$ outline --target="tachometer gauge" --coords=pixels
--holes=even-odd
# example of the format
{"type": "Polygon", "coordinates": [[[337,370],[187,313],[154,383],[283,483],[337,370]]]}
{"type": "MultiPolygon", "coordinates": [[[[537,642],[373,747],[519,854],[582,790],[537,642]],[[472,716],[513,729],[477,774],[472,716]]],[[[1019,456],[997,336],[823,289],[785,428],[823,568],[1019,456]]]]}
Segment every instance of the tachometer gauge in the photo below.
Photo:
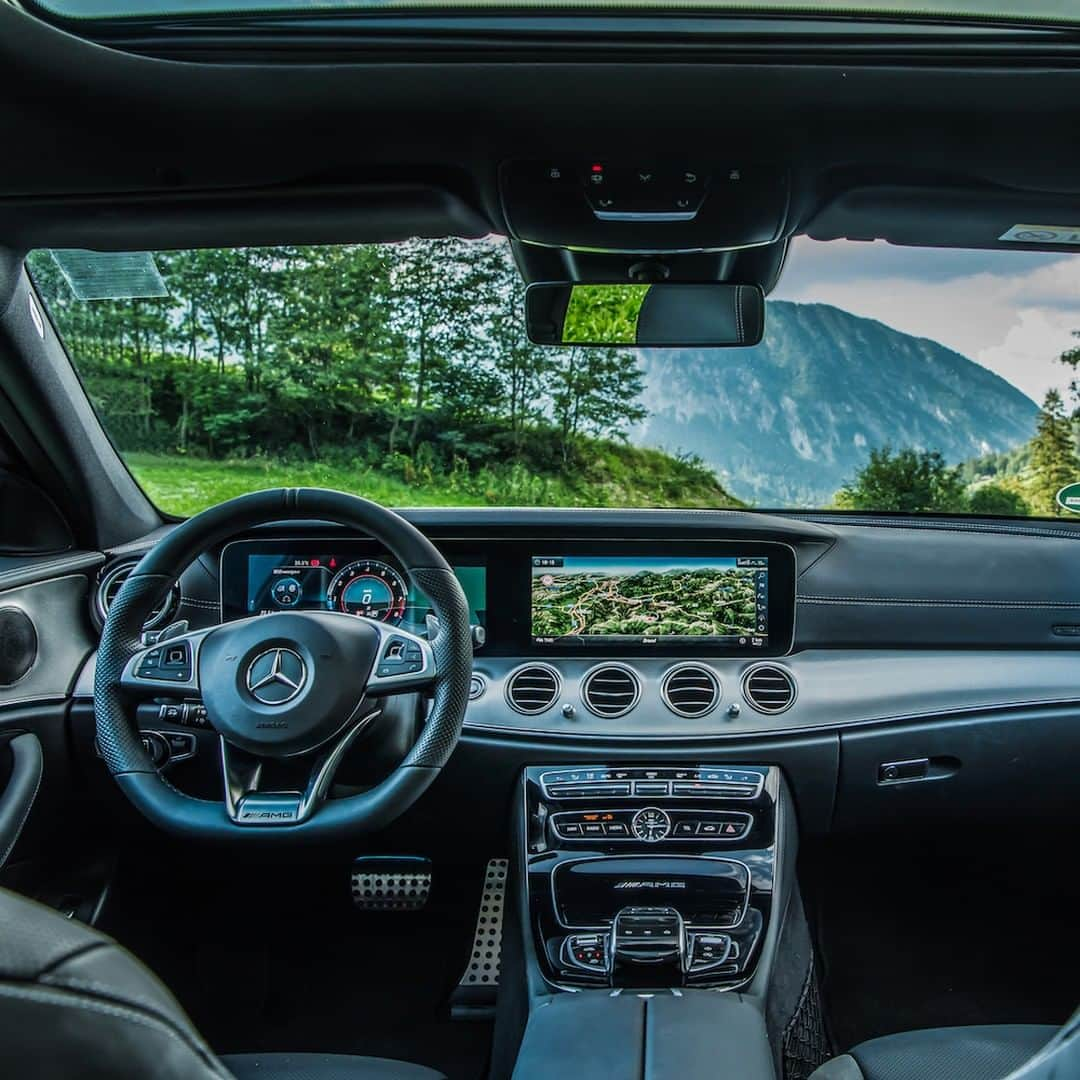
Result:
{"type": "Polygon", "coordinates": [[[407,602],[407,587],[401,575],[386,563],[371,559],[350,562],[337,572],[328,585],[326,605],[328,609],[396,624],[403,618],[407,602]]]}

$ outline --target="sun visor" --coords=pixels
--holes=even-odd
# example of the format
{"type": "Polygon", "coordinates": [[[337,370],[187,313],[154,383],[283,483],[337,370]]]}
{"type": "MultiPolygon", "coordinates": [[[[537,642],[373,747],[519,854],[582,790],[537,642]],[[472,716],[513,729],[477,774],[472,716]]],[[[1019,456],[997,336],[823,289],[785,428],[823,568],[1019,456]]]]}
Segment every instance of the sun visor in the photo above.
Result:
{"type": "Polygon", "coordinates": [[[1080,196],[1042,194],[990,189],[877,186],[851,189],[825,205],[803,230],[812,240],[882,240],[904,246],[1043,251],[1080,251],[1080,196]]]}

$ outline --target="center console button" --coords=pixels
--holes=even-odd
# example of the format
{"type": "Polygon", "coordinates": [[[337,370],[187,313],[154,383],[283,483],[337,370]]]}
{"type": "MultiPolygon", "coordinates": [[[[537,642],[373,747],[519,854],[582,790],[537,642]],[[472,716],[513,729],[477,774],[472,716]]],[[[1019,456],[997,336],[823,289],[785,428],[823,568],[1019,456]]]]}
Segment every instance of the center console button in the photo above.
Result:
{"type": "Polygon", "coordinates": [[[717,821],[703,821],[697,824],[696,834],[700,836],[717,836],[721,834],[721,823],[717,821]]]}
{"type": "Polygon", "coordinates": [[[622,822],[612,822],[605,825],[606,836],[613,837],[629,837],[629,829],[626,823],[622,822]]]}
{"type": "Polygon", "coordinates": [[[733,942],[729,935],[699,934],[692,934],[689,946],[689,972],[695,973],[717,968],[729,961],[733,942]]]}
{"type": "Polygon", "coordinates": [[[667,796],[670,792],[670,784],[666,781],[637,781],[634,785],[634,792],[635,796],[667,796]]]}
{"type": "Polygon", "coordinates": [[[582,826],[582,833],[586,836],[600,836],[604,835],[605,828],[603,824],[597,823],[587,823],[582,826]]]}
{"type": "Polygon", "coordinates": [[[568,823],[560,823],[556,825],[557,832],[562,836],[567,837],[579,837],[582,835],[580,823],[566,822],[568,823]]]}
{"type": "Polygon", "coordinates": [[[694,820],[685,820],[679,822],[675,825],[673,835],[676,837],[691,837],[695,835],[698,827],[698,822],[694,820]]]}
{"type": "Polygon", "coordinates": [[[562,950],[562,959],[565,966],[581,969],[603,975],[609,970],[609,954],[607,936],[599,934],[578,934],[567,938],[564,942],[562,950]]]}

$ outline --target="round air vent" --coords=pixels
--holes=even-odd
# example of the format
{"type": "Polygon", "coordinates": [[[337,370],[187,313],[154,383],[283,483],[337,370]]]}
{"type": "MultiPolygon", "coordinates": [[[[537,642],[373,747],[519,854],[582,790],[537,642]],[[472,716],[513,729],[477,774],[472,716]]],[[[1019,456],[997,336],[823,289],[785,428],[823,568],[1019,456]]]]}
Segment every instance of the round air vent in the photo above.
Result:
{"type": "Polygon", "coordinates": [[[706,715],[714,709],[721,697],[721,687],[716,675],[708,668],[697,664],[687,663],[674,667],[665,675],[661,687],[661,695],[664,702],[671,711],[682,717],[695,718],[706,715]]]}
{"type": "Polygon", "coordinates": [[[519,668],[512,673],[507,683],[506,694],[507,701],[516,711],[528,715],[540,713],[551,707],[557,699],[560,691],[560,680],[557,670],[546,665],[530,665],[519,668]]]}
{"type": "Polygon", "coordinates": [[[582,700],[590,711],[599,716],[607,718],[618,717],[630,711],[637,702],[640,692],[640,683],[635,673],[629,668],[613,665],[602,665],[587,673],[582,683],[581,692],[582,700]]]}
{"type": "Polygon", "coordinates": [[[772,714],[784,712],[793,704],[796,694],[796,685],[793,677],[787,669],[775,665],[763,664],[750,668],[743,677],[743,694],[747,702],[758,712],[772,714]]]}
{"type": "MultiPolygon", "coordinates": [[[[114,564],[101,575],[95,597],[95,611],[99,621],[103,624],[110,608],[124,582],[137,564],[138,559],[114,564]]],[[[174,584],[162,603],[154,609],[144,625],[144,629],[154,629],[170,621],[177,611],[179,604],[179,586],[174,584]]]]}

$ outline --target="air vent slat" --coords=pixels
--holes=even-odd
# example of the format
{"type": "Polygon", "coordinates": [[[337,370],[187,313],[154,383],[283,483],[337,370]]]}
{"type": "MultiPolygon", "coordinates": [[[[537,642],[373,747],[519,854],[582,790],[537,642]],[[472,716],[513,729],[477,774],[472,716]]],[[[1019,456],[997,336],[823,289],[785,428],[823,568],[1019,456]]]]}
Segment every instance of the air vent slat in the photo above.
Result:
{"type": "Polygon", "coordinates": [[[588,709],[596,715],[606,718],[613,718],[626,714],[636,705],[640,692],[640,683],[634,672],[628,668],[609,666],[593,669],[583,680],[581,691],[582,699],[588,709]]]}
{"type": "Polygon", "coordinates": [[[743,679],[743,694],[747,702],[757,711],[767,714],[778,714],[791,707],[795,699],[796,689],[794,678],[786,669],[771,665],[765,665],[748,670],[743,679]]]}
{"type": "Polygon", "coordinates": [[[528,715],[535,715],[551,707],[557,699],[560,691],[560,680],[556,671],[545,666],[532,665],[518,669],[512,673],[507,683],[506,694],[507,701],[516,711],[528,715]]]}
{"type": "Polygon", "coordinates": [[[718,679],[711,670],[697,664],[689,664],[675,668],[666,674],[661,686],[661,695],[668,708],[677,715],[692,719],[704,716],[713,710],[721,697],[721,688],[718,679]]]}

